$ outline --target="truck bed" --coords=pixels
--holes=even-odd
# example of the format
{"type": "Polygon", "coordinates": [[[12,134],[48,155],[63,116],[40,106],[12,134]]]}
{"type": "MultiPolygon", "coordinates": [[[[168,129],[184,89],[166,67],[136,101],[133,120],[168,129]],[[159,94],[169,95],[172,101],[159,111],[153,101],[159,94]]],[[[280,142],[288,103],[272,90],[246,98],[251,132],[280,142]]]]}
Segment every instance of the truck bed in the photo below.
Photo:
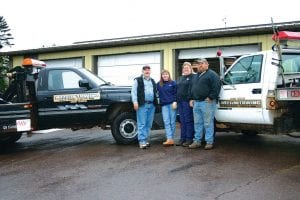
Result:
{"type": "Polygon", "coordinates": [[[10,103],[6,104],[0,104],[0,137],[1,135],[5,135],[8,133],[13,133],[29,131],[31,130],[31,126],[30,109],[29,103],[10,103]]]}

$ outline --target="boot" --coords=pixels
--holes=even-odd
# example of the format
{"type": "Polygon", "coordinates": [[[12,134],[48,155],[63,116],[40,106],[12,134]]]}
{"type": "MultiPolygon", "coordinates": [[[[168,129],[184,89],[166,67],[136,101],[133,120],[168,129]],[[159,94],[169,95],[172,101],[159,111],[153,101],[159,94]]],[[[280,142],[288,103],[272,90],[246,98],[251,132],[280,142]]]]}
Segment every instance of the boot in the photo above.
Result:
{"type": "Polygon", "coordinates": [[[181,145],[184,147],[190,147],[188,146],[192,144],[192,140],[188,140],[181,145]]]}
{"type": "Polygon", "coordinates": [[[163,145],[163,146],[167,147],[172,146],[174,146],[174,140],[172,139],[166,139],[168,140],[164,142],[163,145]]]}
{"type": "Polygon", "coordinates": [[[206,144],[204,148],[205,150],[209,150],[213,149],[213,144],[206,144]]]}
{"type": "Polygon", "coordinates": [[[180,140],[176,142],[175,145],[177,146],[181,146],[186,142],[184,140],[180,140]]]}

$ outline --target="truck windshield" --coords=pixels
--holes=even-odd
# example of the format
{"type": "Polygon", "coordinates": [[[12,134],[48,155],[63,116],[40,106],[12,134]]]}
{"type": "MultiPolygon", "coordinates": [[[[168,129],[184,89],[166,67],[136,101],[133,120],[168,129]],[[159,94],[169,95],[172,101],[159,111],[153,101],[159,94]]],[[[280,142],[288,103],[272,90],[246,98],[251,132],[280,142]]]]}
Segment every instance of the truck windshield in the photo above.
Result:
{"type": "Polygon", "coordinates": [[[300,73],[300,55],[298,54],[283,54],[282,57],[282,65],[284,69],[284,74],[299,73],[300,73]]]}
{"type": "Polygon", "coordinates": [[[85,69],[79,69],[80,71],[88,77],[89,77],[89,79],[93,81],[96,85],[101,86],[99,85],[103,85],[110,84],[99,77],[95,75],[91,72],[85,69]]]}

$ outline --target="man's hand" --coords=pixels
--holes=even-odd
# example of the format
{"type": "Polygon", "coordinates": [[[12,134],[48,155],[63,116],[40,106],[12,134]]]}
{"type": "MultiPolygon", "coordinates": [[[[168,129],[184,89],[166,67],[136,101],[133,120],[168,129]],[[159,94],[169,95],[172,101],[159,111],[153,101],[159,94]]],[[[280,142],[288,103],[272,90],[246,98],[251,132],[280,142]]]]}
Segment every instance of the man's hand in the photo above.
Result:
{"type": "Polygon", "coordinates": [[[175,110],[177,109],[177,102],[173,102],[172,105],[172,109],[175,110]]]}
{"type": "Polygon", "coordinates": [[[206,102],[211,103],[212,101],[208,96],[205,100],[206,102]]]}
{"type": "Polygon", "coordinates": [[[194,100],[190,100],[189,103],[190,107],[193,107],[194,103],[194,100]]]}
{"type": "Polygon", "coordinates": [[[139,107],[138,103],[133,103],[134,110],[137,111],[139,107]]]}

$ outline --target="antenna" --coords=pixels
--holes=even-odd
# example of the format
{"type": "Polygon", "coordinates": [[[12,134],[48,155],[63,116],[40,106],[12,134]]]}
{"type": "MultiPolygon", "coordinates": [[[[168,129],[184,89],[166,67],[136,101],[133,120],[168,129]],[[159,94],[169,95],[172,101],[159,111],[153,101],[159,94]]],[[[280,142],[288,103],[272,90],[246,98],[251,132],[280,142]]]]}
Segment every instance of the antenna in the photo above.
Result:
{"type": "Polygon", "coordinates": [[[224,22],[224,26],[226,29],[227,25],[227,17],[226,16],[221,20],[224,22]]]}

